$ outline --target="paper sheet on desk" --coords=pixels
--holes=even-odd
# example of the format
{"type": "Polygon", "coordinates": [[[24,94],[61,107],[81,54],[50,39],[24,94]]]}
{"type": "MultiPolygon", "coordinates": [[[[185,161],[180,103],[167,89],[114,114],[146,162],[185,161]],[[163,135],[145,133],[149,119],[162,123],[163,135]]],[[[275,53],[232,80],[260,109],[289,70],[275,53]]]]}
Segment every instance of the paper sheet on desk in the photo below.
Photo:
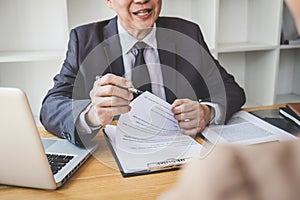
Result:
{"type": "Polygon", "coordinates": [[[118,127],[109,125],[110,126],[106,126],[105,131],[111,142],[111,144],[114,150],[119,163],[121,164],[124,173],[138,173],[142,171],[146,171],[149,170],[148,165],[150,163],[162,162],[164,161],[183,158],[186,159],[199,155],[202,146],[191,138],[188,146],[181,146],[179,149],[177,145],[171,144],[166,148],[151,153],[143,154],[138,153],[133,153],[133,151],[128,152],[118,148],[116,145],[115,141],[119,131],[118,127]]]}
{"type": "Polygon", "coordinates": [[[296,137],[283,130],[276,127],[266,122],[251,114],[244,111],[239,111],[230,119],[226,125],[212,125],[203,132],[203,135],[211,141],[217,141],[221,143],[236,144],[245,144],[245,145],[262,143],[274,141],[280,141],[291,140],[296,139],[296,137]]]}
{"type": "Polygon", "coordinates": [[[147,170],[147,163],[159,162],[164,161],[169,159],[188,158],[195,156],[199,154],[202,146],[189,136],[183,135],[180,131],[176,120],[171,111],[171,105],[163,100],[148,92],[144,92],[131,103],[132,108],[130,112],[120,116],[117,127],[107,126],[105,131],[110,139],[116,154],[125,172],[132,172],[142,170],[147,170]]]}
{"type": "Polygon", "coordinates": [[[132,110],[128,113],[120,116],[118,123],[118,127],[116,139],[116,144],[119,149],[133,153],[142,154],[146,154],[161,150],[168,147],[170,145],[177,146],[177,148],[186,148],[192,141],[190,137],[182,134],[179,129],[178,124],[171,111],[171,105],[158,97],[148,92],[145,92],[135,99],[131,104],[132,110]]]}

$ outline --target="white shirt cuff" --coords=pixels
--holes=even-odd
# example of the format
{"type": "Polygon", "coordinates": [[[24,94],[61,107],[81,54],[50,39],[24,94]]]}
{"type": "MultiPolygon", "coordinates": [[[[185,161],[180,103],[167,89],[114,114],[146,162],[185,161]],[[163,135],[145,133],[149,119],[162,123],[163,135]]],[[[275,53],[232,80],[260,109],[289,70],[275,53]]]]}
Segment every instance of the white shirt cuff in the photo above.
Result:
{"type": "Polygon", "coordinates": [[[86,120],[85,116],[90,109],[91,108],[91,104],[89,104],[83,112],[81,112],[77,121],[77,129],[78,129],[80,133],[86,134],[90,134],[94,131],[101,128],[102,126],[93,127],[89,126],[86,120]]]}
{"type": "Polygon", "coordinates": [[[210,124],[220,124],[222,118],[222,114],[220,106],[218,104],[210,102],[200,102],[200,104],[202,104],[210,106],[213,111],[211,112],[214,112],[214,116],[212,120],[211,119],[210,124]]]}

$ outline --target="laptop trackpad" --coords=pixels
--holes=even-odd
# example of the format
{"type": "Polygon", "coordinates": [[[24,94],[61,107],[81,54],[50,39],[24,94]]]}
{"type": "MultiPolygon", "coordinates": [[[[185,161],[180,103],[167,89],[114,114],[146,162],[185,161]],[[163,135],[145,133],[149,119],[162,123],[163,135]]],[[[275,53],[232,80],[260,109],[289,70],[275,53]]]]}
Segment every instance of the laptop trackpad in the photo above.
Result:
{"type": "Polygon", "coordinates": [[[56,140],[48,139],[42,139],[42,142],[45,150],[46,150],[56,143],[56,140]]]}

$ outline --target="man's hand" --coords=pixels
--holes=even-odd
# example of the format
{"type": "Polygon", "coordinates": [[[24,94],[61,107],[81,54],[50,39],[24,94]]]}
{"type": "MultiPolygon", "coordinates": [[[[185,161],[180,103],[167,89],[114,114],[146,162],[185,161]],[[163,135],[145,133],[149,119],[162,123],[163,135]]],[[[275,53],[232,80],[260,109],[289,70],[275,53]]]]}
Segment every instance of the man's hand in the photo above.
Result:
{"type": "Polygon", "coordinates": [[[94,82],[94,86],[90,92],[91,103],[91,107],[86,116],[87,123],[91,126],[97,126],[109,124],[113,119],[114,116],[122,114],[129,112],[131,108],[130,109],[129,102],[133,99],[133,95],[126,90],[121,88],[122,86],[123,88],[134,87],[131,81],[126,79],[122,77],[111,74],[107,74],[94,82]]]}
{"type": "Polygon", "coordinates": [[[201,104],[197,101],[193,101],[189,99],[178,99],[173,102],[172,107],[172,111],[174,114],[175,119],[179,120],[178,121],[179,126],[184,134],[194,136],[198,133],[204,130],[207,124],[210,122],[211,118],[211,109],[209,106],[201,104]]]}

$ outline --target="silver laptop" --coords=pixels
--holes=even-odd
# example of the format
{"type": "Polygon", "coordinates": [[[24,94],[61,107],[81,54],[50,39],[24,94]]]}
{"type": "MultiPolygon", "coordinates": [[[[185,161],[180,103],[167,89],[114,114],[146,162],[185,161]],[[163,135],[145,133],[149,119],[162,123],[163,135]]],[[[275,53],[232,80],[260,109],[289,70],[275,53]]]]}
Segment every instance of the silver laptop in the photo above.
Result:
{"type": "Polygon", "coordinates": [[[97,144],[92,144],[88,147],[84,148],[80,148],[72,144],[66,140],[56,138],[48,139],[41,139],[38,131],[25,93],[16,88],[0,88],[0,174],[0,184],[20,186],[45,189],[56,189],[63,185],[67,180],[90,156],[97,148],[97,144]]]}

